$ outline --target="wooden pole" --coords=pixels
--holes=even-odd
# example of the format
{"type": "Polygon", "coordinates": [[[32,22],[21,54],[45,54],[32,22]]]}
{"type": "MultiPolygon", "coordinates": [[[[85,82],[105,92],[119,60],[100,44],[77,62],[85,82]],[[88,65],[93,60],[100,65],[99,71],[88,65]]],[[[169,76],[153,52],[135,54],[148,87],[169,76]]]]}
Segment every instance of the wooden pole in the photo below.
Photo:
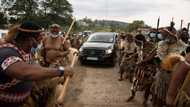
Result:
{"type": "MultiPolygon", "coordinates": [[[[66,77],[66,79],[63,86],[61,90],[62,90],[59,96],[56,100],[57,101],[56,104],[58,107],[62,107],[63,105],[63,103],[66,92],[69,82],[71,78],[70,77],[66,77]]],[[[78,54],[76,51],[74,54],[74,57],[70,66],[73,68],[78,54]]]]}
{"type": "MultiPolygon", "coordinates": [[[[63,103],[66,91],[71,77],[66,77],[65,81],[63,86],[61,86],[61,91],[58,97],[58,99],[57,97],[55,104],[56,102],[56,106],[61,107],[63,106],[63,103]]],[[[67,32],[63,41],[64,44],[65,42],[69,36],[70,33],[72,29],[75,22],[75,18],[74,18],[67,32]]],[[[78,54],[78,52],[74,52],[76,53],[72,53],[74,54],[72,62],[70,66],[73,68],[75,63],[76,58],[78,54]]]]}
{"type": "Polygon", "coordinates": [[[64,44],[65,42],[69,36],[70,33],[72,29],[75,22],[75,20],[74,18],[67,32],[63,41],[64,44]]]}
{"type": "Polygon", "coordinates": [[[180,96],[183,92],[187,92],[188,90],[188,88],[190,80],[190,73],[189,71],[184,81],[182,86],[178,92],[178,93],[175,99],[174,104],[176,105],[180,97],[180,96]]]}
{"type": "Polygon", "coordinates": [[[190,24],[189,22],[187,26],[188,32],[189,33],[190,24]]]}
{"type": "Polygon", "coordinates": [[[182,30],[183,26],[183,20],[182,18],[181,23],[180,29],[182,30]]]}

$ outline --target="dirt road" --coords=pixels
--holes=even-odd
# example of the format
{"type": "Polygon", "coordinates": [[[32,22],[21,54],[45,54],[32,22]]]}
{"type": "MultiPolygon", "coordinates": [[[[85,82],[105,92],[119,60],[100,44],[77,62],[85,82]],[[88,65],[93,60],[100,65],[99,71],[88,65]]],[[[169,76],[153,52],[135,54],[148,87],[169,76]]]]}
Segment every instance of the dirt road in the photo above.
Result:
{"type": "Polygon", "coordinates": [[[121,82],[118,81],[119,74],[118,73],[118,68],[116,67],[108,67],[88,66],[77,66],[76,68],[77,72],[73,78],[69,87],[68,90],[67,94],[65,98],[65,107],[142,107],[142,93],[138,93],[138,94],[133,102],[127,103],[126,100],[129,97],[130,93],[130,88],[131,84],[126,80],[121,82]]]}

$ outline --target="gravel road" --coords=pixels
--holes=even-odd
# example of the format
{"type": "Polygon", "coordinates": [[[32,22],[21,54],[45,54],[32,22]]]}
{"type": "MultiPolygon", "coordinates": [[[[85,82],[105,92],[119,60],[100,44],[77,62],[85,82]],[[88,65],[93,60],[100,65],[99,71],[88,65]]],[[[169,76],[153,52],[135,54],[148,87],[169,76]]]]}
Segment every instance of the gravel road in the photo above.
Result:
{"type": "Polygon", "coordinates": [[[126,102],[126,99],[129,97],[130,93],[130,88],[131,84],[126,80],[122,81],[118,81],[119,76],[118,71],[118,67],[111,67],[92,65],[87,65],[83,66],[77,65],[75,68],[76,73],[69,85],[66,97],[65,98],[65,103],[64,107],[143,107],[142,104],[142,96],[143,96],[141,92],[137,93],[137,95],[135,99],[129,103],[126,102]]]}

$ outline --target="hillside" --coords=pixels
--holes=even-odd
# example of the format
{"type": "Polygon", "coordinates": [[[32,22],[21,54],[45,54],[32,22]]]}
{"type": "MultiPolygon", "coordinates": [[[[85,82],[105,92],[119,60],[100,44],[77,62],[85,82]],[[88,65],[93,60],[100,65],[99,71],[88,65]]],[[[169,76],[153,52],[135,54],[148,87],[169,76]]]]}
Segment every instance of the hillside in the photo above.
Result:
{"type": "Polygon", "coordinates": [[[79,30],[84,30],[99,31],[110,31],[115,32],[124,31],[127,27],[129,24],[124,22],[117,21],[105,20],[94,20],[94,21],[90,19],[84,19],[77,21],[78,29],[79,30]]]}

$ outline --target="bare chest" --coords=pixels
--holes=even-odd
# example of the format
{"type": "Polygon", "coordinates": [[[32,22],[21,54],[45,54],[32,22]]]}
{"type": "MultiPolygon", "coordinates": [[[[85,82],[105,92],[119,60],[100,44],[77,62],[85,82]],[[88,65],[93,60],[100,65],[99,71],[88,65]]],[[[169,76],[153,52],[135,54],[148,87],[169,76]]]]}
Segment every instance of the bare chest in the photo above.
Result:
{"type": "Polygon", "coordinates": [[[47,50],[61,50],[63,46],[62,44],[62,40],[63,39],[59,38],[54,39],[48,38],[47,39],[44,43],[44,48],[47,50]]]}

